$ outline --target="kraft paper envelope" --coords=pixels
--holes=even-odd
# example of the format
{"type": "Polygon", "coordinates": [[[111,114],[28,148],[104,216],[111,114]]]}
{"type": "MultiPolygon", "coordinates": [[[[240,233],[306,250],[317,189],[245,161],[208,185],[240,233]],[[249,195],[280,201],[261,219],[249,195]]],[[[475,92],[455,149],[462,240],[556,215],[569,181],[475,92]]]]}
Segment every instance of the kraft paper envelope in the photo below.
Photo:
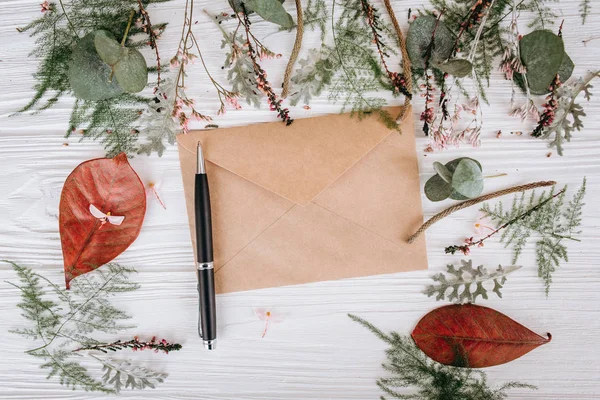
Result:
{"type": "MultiPolygon", "coordinates": [[[[191,132],[177,137],[190,229],[195,249],[194,188],[197,143],[201,141],[206,159],[211,196],[216,283],[217,293],[224,293],[345,278],[423,269],[428,268],[424,237],[409,245],[404,240],[421,225],[423,219],[412,116],[409,112],[402,126],[402,135],[388,129],[374,117],[360,119],[344,114],[295,120],[291,126],[276,122],[232,128],[191,132]]],[[[392,114],[400,109],[391,109],[392,114]]]]}

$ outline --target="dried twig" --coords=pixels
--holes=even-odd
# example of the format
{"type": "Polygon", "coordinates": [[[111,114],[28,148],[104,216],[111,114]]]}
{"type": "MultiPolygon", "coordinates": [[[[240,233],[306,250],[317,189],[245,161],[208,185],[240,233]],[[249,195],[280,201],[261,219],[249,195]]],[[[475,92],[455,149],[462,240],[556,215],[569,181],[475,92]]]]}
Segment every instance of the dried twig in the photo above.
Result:
{"type": "Polygon", "coordinates": [[[532,183],[518,186],[502,190],[462,202],[447,209],[437,214],[426,222],[412,235],[407,240],[408,243],[412,243],[428,228],[435,223],[455,212],[489,200],[509,194],[533,189],[541,187],[546,187],[555,185],[556,181],[540,181],[532,183]]]}

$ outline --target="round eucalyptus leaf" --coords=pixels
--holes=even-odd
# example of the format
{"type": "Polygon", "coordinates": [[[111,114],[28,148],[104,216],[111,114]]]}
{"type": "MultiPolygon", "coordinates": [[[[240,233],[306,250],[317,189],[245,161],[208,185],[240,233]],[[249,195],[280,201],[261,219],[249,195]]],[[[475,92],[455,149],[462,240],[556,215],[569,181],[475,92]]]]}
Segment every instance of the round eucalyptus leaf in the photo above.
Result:
{"type": "Polygon", "coordinates": [[[571,77],[575,67],[574,63],[568,54],[565,52],[561,65],[558,72],[561,82],[565,82],[571,77]]]}
{"type": "Polygon", "coordinates": [[[552,32],[547,30],[538,30],[526,35],[520,40],[520,49],[521,59],[524,65],[527,69],[527,78],[529,86],[532,91],[547,93],[562,64],[565,53],[563,40],[552,32]]]}
{"type": "Polygon", "coordinates": [[[468,200],[469,198],[465,196],[462,195],[454,190],[453,191],[449,197],[453,200],[460,200],[458,201],[468,200]]]}
{"type": "Polygon", "coordinates": [[[266,21],[274,23],[286,29],[291,29],[294,25],[294,21],[291,15],[287,13],[279,0],[243,0],[242,3],[250,8],[266,21]]]}
{"type": "Polygon", "coordinates": [[[435,17],[428,15],[420,16],[411,23],[407,34],[406,43],[407,49],[412,65],[417,68],[425,68],[425,57],[432,40],[433,31],[437,25],[434,41],[434,45],[431,56],[431,60],[443,61],[448,59],[452,54],[454,43],[454,39],[451,32],[441,20],[439,23],[435,17]]]}
{"type": "Polygon", "coordinates": [[[445,181],[439,176],[441,175],[436,174],[429,179],[426,183],[424,187],[424,192],[426,196],[430,201],[435,202],[443,201],[449,197],[453,191],[452,184],[445,181]]]}
{"type": "Polygon", "coordinates": [[[95,48],[98,54],[102,60],[110,66],[114,66],[123,56],[125,49],[115,40],[114,36],[110,32],[103,30],[99,30],[94,32],[94,42],[95,48]]]}
{"type": "MultiPolygon", "coordinates": [[[[228,0],[228,2],[231,7],[236,13],[243,12],[243,9],[241,5],[243,1],[244,3],[244,7],[248,15],[249,15],[255,12],[251,9],[247,3],[242,0],[228,0]]],[[[283,4],[285,0],[279,0],[280,3],[283,4]]]]}
{"type": "Polygon", "coordinates": [[[94,33],[89,33],[77,43],[73,50],[69,64],[67,73],[70,85],[76,97],[85,100],[102,100],[117,96],[124,91],[115,80],[109,81],[109,77],[111,73],[111,68],[101,59],[96,51],[94,43],[94,33]]]}
{"type": "Polygon", "coordinates": [[[483,178],[481,169],[477,163],[470,159],[463,159],[458,164],[454,172],[452,179],[452,188],[459,194],[466,197],[471,198],[477,197],[483,190],[483,178]]]}
{"type": "Polygon", "coordinates": [[[448,60],[444,62],[432,62],[433,66],[444,72],[459,78],[467,77],[472,72],[473,66],[468,60],[460,59],[454,59],[452,60],[448,60]]]}
{"type": "Polygon", "coordinates": [[[450,183],[452,182],[452,172],[450,172],[446,166],[438,162],[434,162],[433,165],[434,169],[437,173],[445,182],[450,183]]]}
{"type": "MultiPolygon", "coordinates": [[[[558,73],[561,82],[566,82],[572,75],[575,66],[571,58],[565,53],[561,66],[558,73]]],[[[514,81],[517,85],[524,93],[526,92],[525,87],[524,79],[522,74],[516,73],[514,75],[514,81]]],[[[534,90],[530,88],[530,93],[534,95],[544,95],[550,92],[547,86],[544,90],[534,90]]]]}
{"type": "Polygon", "coordinates": [[[474,162],[479,168],[482,172],[482,167],[480,163],[476,160],[468,157],[460,157],[445,164],[446,167],[453,175],[457,167],[462,160],[470,160],[474,162]]]}
{"type": "Polygon", "coordinates": [[[114,74],[120,86],[126,91],[132,93],[136,93],[142,91],[146,86],[148,82],[148,71],[145,59],[141,53],[135,49],[131,48],[124,48],[124,55],[114,67],[114,74]]]}

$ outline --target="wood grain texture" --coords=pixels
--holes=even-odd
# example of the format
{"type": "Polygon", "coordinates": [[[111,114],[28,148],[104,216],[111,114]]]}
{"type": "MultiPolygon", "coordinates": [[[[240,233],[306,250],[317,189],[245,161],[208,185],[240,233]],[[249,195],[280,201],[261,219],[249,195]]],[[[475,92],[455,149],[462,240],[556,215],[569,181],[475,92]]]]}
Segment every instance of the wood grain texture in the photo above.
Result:
{"type": "MultiPolygon", "coordinates": [[[[380,394],[374,380],[383,375],[384,344],[345,316],[350,312],[366,318],[382,329],[410,333],[421,316],[441,304],[421,294],[432,273],[442,271],[447,263],[460,261],[460,256],[444,256],[443,247],[459,241],[471,232],[478,210],[466,209],[435,225],[427,232],[429,271],[328,282],[218,296],[219,350],[207,353],[196,335],[197,290],[176,146],[172,146],[163,157],[138,157],[130,162],[144,181],[163,180],[161,192],[167,211],[150,198],[145,224],[137,241],[116,260],[139,270],[140,291],[119,296],[119,303],[134,314],[138,328],[131,332],[142,337],[156,335],[184,344],[183,351],[166,355],[141,354],[142,361],[171,374],[166,383],[153,391],[123,393],[121,398],[234,400],[378,399],[380,394]],[[285,316],[282,322],[272,325],[264,339],[260,338],[264,324],[252,313],[255,307],[268,307],[285,316]]],[[[532,181],[554,179],[575,189],[586,174],[589,185],[581,243],[569,243],[570,263],[564,263],[556,273],[549,299],[545,298],[543,286],[536,275],[532,245],[527,247],[521,262],[524,268],[510,276],[502,298],[481,303],[503,312],[537,332],[553,332],[552,342],[514,362],[487,369],[492,384],[518,379],[540,386],[539,391],[511,390],[510,399],[600,399],[600,373],[598,333],[600,329],[600,245],[600,209],[595,205],[600,194],[600,101],[595,97],[586,107],[585,130],[576,134],[564,157],[548,156],[544,142],[509,133],[532,127],[508,116],[510,88],[497,72],[488,93],[492,106],[485,106],[484,146],[425,155],[426,138],[417,138],[422,185],[433,172],[432,161],[446,162],[462,155],[481,160],[485,174],[508,173],[504,177],[485,180],[485,192],[532,181]],[[496,139],[496,131],[503,130],[502,138],[496,139]]],[[[68,174],[82,161],[104,155],[98,143],[64,139],[72,100],[64,98],[51,110],[37,115],[8,116],[30,100],[36,61],[27,57],[34,42],[14,29],[39,16],[39,0],[1,0],[0,5],[0,94],[0,256],[35,268],[57,283],[62,283],[62,258],[58,229],[58,207],[61,188],[68,174]]],[[[18,292],[3,281],[17,279],[8,265],[0,264],[0,334],[3,340],[0,361],[0,399],[88,399],[102,396],[64,389],[54,380],[47,381],[36,360],[22,353],[31,343],[7,332],[20,324],[18,292]]],[[[600,35],[600,9],[594,2],[591,16],[582,28],[578,10],[579,0],[564,0],[554,6],[565,19],[565,42],[579,75],[599,65],[600,39],[584,46],[581,40],[600,35]]],[[[219,29],[200,12],[194,29],[200,33],[207,63],[217,79],[224,80],[219,29]]],[[[165,60],[175,52],[183,14],[183,0],[176,0],[152,9],[154,22],[169,20],[170,25],[160,43],[165,60]]],[[[215,114],[217,107],[216,98],[199,64],[190,69],[188,94],[198,101],[200,111],[215,114]]],[[[289,55],[295,34],[282,32],[265,23],[254,24],[259,37],[276,52],[289,55]]],[[[214,121],[225,127],[276,119],[266,106],[258,110],[246,107],[214,121]]],[[[491,266],[510,263],[511,253],[493,240],[473,253],[473,263],[491,266]]],[[[339,111],[322,96],[308,112],[301,107],[291,109],[295,118],[339,111]]],[[[274,87],[281,85],[286,57],[265,62],[274,87]]],[[[416,8],[414,1],[399,0],[392,2],[404,29],[408,7],[416,8]]],[[[422,198],[426,218],[450,205],[450,201],[434,204],[422,198]]],[[[196,9],[207,7],[215,13],[226,9],[226,4],[201,0],[196,9]]],[[[318,33],[306,31],[303,54],[318,43],[318,33]]],[[[285,2],[286,9],[293,13],[293,3],[285,2]]],[[[418,118],[420,105],[413,110],[418,118]]]]}

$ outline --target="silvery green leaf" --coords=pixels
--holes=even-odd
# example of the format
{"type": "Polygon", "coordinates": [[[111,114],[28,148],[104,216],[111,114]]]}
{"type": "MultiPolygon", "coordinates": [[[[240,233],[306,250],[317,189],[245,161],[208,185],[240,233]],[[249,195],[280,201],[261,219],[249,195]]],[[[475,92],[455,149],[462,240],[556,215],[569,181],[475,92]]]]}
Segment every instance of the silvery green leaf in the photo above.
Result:
{"type": "MultiPolygon", "coordinates": [[[[245,10],[247,15],[253,14],[255,12],[242,0],[228,0],[228,2],[231,7],[236,13],[243,12],[245,8],[245,10]],[[241,5],[243,1],[244,3],[244,7],[243,9],[241,5]]],[[[284,0],[279,0],[280,4],[284,2],[284,0]]]]}
{"type": "Polygon", "coordinates": [[[138,50],[131,48],[124,48],[124,52],[122,57],[114,67],[114,74],[120,86],[126,91],[132,93],[136,93],[142,91],[148,83],[148,71],[146,62],[142,54],[138,50]]]}
{"type": "Polygon", "coordinates": [[[452,181],[452,172],[444,165],[438,162],[434,162],[433,165],[434,169],[441,178],[447,183],[451,183],[452,181]]]}
{"type": "Polygon", "coordinates": [[[448,59],[452,54],[454,43],[454,38],[451,32],[442,21],[438,21],[435,17],[428,15],[423,15],[414,20],[410,25],[406,40],[406,45],[412,65],[418,68],[425,68],[425,58],[427,50],[431,43],[434,29],[436,29],[431,58],[433,60],[438,60],[442,61],[448,59]],[[437,23],[437,29],[435,28],[437,23]]]}
{"type": "Polygon", "coordinates": [[[286,12],[279,0],[243,0],[242,3],[254,11],[265,20],[276,24],[286,29],[290,29],[294,26],[294,22],[292,16],[286,12]]]}
{"type": "Polygon", "coordinates": [[[454,59],[452,60],[448,60],[444,62],[432,62],[432,65],[440,70],[456,77],[461,78],[468,76],[472,72],[473,66],[468,60],[460,59],[454,59]]]}
{"type": "Polygon", "coordinates": [[[467,200],[470,198],[465,196],[464,196],[457,192],[458,191],[453,190],[449,198],[453,200],[457,200],[462,201],[467,200]]]}
{"type": "Polygon", "coordinates": [[[445,164],[446,168],[453,174],[461,161],[466,159],[475,162],[481,171],[482,171],[482,167],[480,163],[476,160],[468,157],[460,157],[445,164]]]}
{"type": "Polygon", "coordinates": [[[98,54],[103,61],[109,65],[113,66],[123,57],[125,49],[116,41],[113,35],[109,32],[105,30],[99,30],[94,32],[94,42],[95,48],[98,54]]]}
{"type": "Polygon", "coordinates": [[[89,33],[77,43],[73,50],[69,64],[68,74],[69,82],[74,93],[79,98],[85,100],[102,100],[117,96],[123,92],[123,89],[117,84],[116,80],[109,81],[109,77],[111,73],[111,68],[101,59],[96,51],[94,43],[95,33],[89,33]]]}
{"type": "Polygon", "coordinates": [[[436,174],[429,179],[426,183],[424,187],[424,192],[426,196],[430,201],[435,202],[442,201],[448,198],[452,192],[452,185],[441,178],[440,175],[436,174]]]}
{"type": "MultiPolygon", "coordinates": [[[[558,72],[559,77],[562,83],[567,81],[572,75],[575,66],[571,58],[565,53],[561,66],[558,72]]],[[[524,80],[522,74],[514,73],[514,80],[515,82],[524,93],[525,91],[524,80]]],[[[544,95],[549,93],[549,88],[547,87],[542,90],[534,90],[530,87],[530,93],[534,95],[544,95]]]]}
{"type": "Polygon", "coordinates": [[[468,159],[463,159],[458,164],[452,178],[452,186],[455,191],[464,196],[470,198],[474,198],[481,194],[483,187],[483,180],[482,171],[475,161],[468,159]]]}
{"type": "Polygon", "coordinates": [[[532,91],[547,93],[562,64],[565,53],[563,40],[552,32],[547,30],[538,30],[525,35],[520,41],[520,49],[521,59],[524,65],[527,69],[527,78],[529,86],[532,91]]]}
{"type": "Polygon", "coordinates": [[[494,272],[488,273],[487,269],[482,266],[475,268],[472,265],[472,260],[467,261],[461,260],[462,267],[455,268],[453,264],[447,265],[447,271],[446,276],[442,273],[432,276],[434,284],[427,287],[424,292],[429,297],[436,295],[436,301],[445,300],[452,301],[460,304],[471,303],[475,303],[478,296],[487,299],[488,290],[482,283],[491,281],[494,283],[492,290],[498,297],[502,298],[501,290],[507,279],[507,275],[521,268],[520,266],[511,266],[505,267],[499,266],[494,272]],[[465,289],[461,291],[461,286],[465,289]],[[474,286],[474,290],[470,289],[474,286]]]}
{"type": "Polygon", "coordinates": [[[558,72],[561,82],[566,82],[572,75],[573,71],[575,67],[574,63],[568,54],[567,55],[565,51],[564,57],[558,72]]]}

